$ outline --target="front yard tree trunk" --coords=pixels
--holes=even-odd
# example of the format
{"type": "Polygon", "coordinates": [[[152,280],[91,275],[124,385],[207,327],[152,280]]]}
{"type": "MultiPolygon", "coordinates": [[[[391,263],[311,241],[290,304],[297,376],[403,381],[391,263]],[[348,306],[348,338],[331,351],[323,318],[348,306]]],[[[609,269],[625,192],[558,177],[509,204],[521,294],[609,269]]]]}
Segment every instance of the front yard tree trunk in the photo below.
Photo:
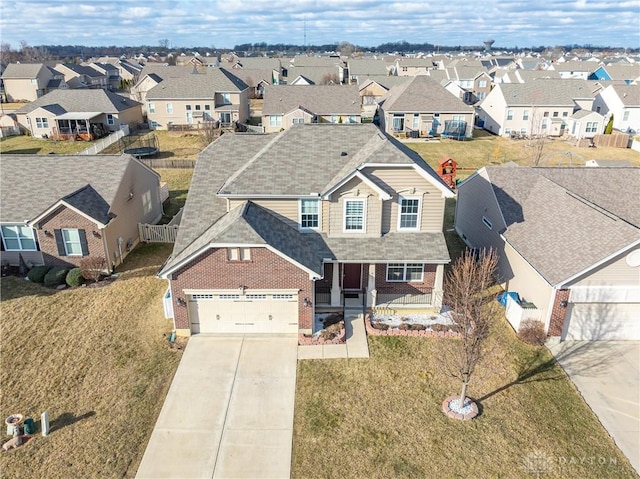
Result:
{"type": "Polygon", "coordinates": [[[462,388],[458,406],[461,408],[464,406],[466,397],[466,393],[468,384],[468,377],[465,377],[465,378],[462,383],[462,388]]]}

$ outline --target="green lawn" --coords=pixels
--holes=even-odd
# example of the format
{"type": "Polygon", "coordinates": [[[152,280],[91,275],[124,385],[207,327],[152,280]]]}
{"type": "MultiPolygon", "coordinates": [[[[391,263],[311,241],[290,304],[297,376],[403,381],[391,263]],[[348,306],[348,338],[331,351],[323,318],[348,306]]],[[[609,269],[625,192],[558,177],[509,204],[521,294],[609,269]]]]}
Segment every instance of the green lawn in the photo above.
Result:
{"type": "Polygon", "coordinates": [[[0,324],[2,333],[0,379],[2,394],[0,398],[0,414],[3,418],[15,413],[23,413],[39,421],[41,412],[48,411],[51,422],[51,434],[45,438],[38,434],[21,448],[0,456],[1,477],[80,478],[111,478],[134,477],[182,353],[170,350],[162,335],[172,329],[172,323],[164,318],[161,299],[168,284],[154,276],[170,252],[171,245],[140,245],[125,261],[119,278],[110,285],[96,288],[85,287],[55,291],[19,278],[7,277],[1,279],[0,324]]]}
{"type": "Polygon", "coordinates": [[[444,339],[393,337],[369,337],[370,359],[307,360],[298,362],[292,465],[292,478],[524,478],[537,476],[525,468],[527,457],[539,461],[539,457],[550,460],[551,468],[540,478],[626,478],[637,477],[627,460],[618,449],[562,370],[557,366],[546,349],[529,346],[520,342],[502,319],[495,329],[492,345],[494,352],[477,370],[478,380],[470,385],[468,394],[481,404],[481,416],[470,422],[461,422],[445,417],[441,410],[443,398],[460,392],[460,384],[444,375],[439,365],[435,345],[444,339]]]}

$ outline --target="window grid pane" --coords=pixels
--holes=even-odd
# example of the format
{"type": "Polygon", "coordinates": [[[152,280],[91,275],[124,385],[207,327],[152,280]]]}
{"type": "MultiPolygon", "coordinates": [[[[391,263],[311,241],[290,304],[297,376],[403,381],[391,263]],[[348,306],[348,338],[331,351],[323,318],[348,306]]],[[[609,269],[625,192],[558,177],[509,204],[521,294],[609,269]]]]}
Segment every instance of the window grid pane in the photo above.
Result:
{"type": "Polygon", "coordinates": [[[317,228],[319,225],[319,200],[302,199],[301,202],[301,228],[317,228]]]}
{"type": "Polygon", "coordinates": [[[77,229],[63,229],[62,232],[64,241],[65,249],[68,255],[82,255],[82,251],[79,234],[77,229]]]}
{"type": "Polygon", "coordinates": [[[418,224],[419,200],[417,199],[402,199],[401,204],[400,224],[400,228],[417,228],[418,224]]]}
{"type": "Polygon", "coordinates": [[[345,203],[345,230],[364,230],[364,203],[361,201],[348,201],[348,199],[345,203]]]}

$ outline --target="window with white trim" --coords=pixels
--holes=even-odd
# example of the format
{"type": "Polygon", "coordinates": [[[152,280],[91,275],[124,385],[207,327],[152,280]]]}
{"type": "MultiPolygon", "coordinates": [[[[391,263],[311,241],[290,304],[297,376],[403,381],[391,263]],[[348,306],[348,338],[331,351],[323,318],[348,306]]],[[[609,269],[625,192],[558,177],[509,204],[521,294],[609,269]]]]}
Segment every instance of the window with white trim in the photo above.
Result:
{"type": "Polygon", "coordinates": [[[487,85],[487,80],[479,80],[478,83],[478,88],[485,88],[487,85]]]}
{"type": "Polygon", "coordinates": [[[107,124],[110,125],[114,125],[115,123],[115,119],[113,115],[111,114],[107,114],[107,124]]]}
{"type": "Polygon", "coordinates": [[[387,282],[423,282],[423,275],[424,265],[421,263],[391,263],[387,265],[387,271],[386,278],[387,282]]]}
{"type": "Polygon", "coordinates": [[[529,110],[523,110],[523,113],[522,120],[526,120],[525,121],[529,119],[529,110]]]}
{"type": "Polygon", "coordinates": [[[171,103],[166,103],[166,113],[169,114],[173,114],[173,104],[171,103]]]}
{"type": "Polygon", "coordinates": [[[507,112],[506,120],[512,120],[513,118],[513,110],[509,109],[507,112]]]}
{"type": "Polygon", "coordinates": [[[491,230],[492,228],[492,223],[489,219],[484,216],[483,215],[482,220],[483,224],[489,229],[491,230]]]}
{"type": "Polygon", "coordinates": [[[250,248],[227,248],[227,261],[250,261],[251,259],[250,248]]]}
{"type": "Polygon", "coordinates": [[[593,133],[597,132],[598,124],[598,122],[587,122],[586,125],[585,132],[589,133],[593,133]]]}
{"type": "Polygon", "coordinates": [[[148,113],[155,113],[155,103],[150,102],[149,104],[148,102],[148,113]]]}
{"type": "Polygon", "coordinates": [[[210,111],[211,109],[211,105],[209,104],[205,104],[204,106],[204,110],[206,111],[210,111]]]}
{"type": "Polygon", "coordinates": [[[292,124],[303,124],[305,121],[305,119],[303,118],[293,118],[292,120],[292,124]]]}
{"type": "Polygon", "coordinates": [[[319,223],[320,199],[300,199],[300,228],[305,229],[315,229],[319,228],[319,223]]]}
{"type": "Polygon", "coordinates": [[[231,104],[231,94],[229,93],[222,93],[221,96],[222,104],[227,105],[231,104]]]}
{"type": "Polygon", "coordinates": [[[37,117],[35,118],[36,122],[36,127],[39,128],[48,128],[48,119],[45,117],[37,117]]]}
{"type": "Polygon", "coordinates": [[[272,127],[280,127],[282,124],[282,115],[271,115],[269,118],[269,125],[272,127]]]}
{"type": "Polygon", "coordinates": [[[267,299],[267,295],[265,294],[247,294],[245,297],[245,299],[250,300],[265,300],[267,299]]]}
{"type": "Polygon", "coordinates": [[[349,232],[363,232],[365,229],[365,200],[361,199],[344,199],[344,231],[349,232]]]}
{"type": "Polygon", "coordinates": [[[65,251],[67,256],[82,256],[82,248],[79,231],[78,229],[62,229],[62,235],[64,246],[65,251]]]}
{"type": "Polygon", "coordinates": [[[629,119],[630,111],[628,110],[624,110],[623,115],[623,121],[628,121],[629,119]]]}
{"type": "Polygon", "coordinates": [[[419,217],[421,202],[419,198],[410,198],[400,197],[399,202],[398,229],[401,230],[417,230],[419,227],[419,217]]]}
{"type": "Polygon", "coordinates": [[[6,251],[37,251],[34,231],[31,227],[20,225],[7,225],[1,227],[2,239],[6,251]]]}
{"type": "Polygon", "coordinates": [[[192,110],[192,106],[190,104],[186,104],[185,107],[186,111],[190,111],[192,110]]]}

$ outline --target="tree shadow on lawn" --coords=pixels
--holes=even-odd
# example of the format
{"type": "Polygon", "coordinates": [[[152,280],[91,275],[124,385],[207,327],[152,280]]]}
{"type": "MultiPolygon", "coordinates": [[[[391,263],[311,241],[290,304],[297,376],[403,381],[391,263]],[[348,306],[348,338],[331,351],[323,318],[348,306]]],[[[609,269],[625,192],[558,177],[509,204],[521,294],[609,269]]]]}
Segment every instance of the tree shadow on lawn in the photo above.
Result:
{"type": "Polygon", "coordinates": [[[602,373],[608,368],[613,357],[609,351],[597,348],[597,341],[574,343],[565,348],[554,357],[546,347],[537,347],[533,355],[518,362],[516,379],[477,399],[479,403],[513,386],[532,382],[562,380],[567,377],[560,366],[561,362],[583,353],[588,350],[594,355],[587,361],[582,361],[577,367],[572,369],[572,374],[588,373],[592,374],[602,373]]]}

